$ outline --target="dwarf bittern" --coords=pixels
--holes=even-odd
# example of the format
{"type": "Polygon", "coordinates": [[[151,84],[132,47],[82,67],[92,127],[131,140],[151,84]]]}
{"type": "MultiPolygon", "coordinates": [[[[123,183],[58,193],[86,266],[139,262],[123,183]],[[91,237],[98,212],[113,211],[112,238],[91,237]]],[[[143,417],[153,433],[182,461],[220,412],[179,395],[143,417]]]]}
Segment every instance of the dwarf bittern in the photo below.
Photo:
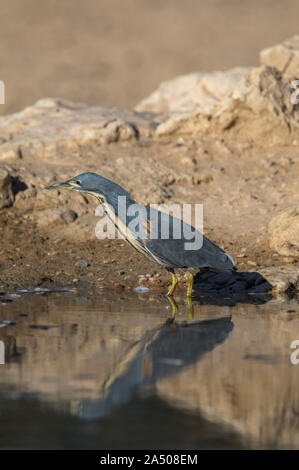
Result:
{"type": "Polygon", "coordinates": [[[95,196],[101,203],[108,217],[122,237],[126,239],[128,243],[138,251],[170,272],[172,277],[172,284],[167,295],[171,298],[179,281],[175,274],[175,269],[183,270],[188,280],[187,296],[191,298],[194,276],[188,269],[193,268],[199,269],[206,268],[218,271],[234,271],[234,262],[231,256],[229,255],[190,225],[183,221],[150,206],[144,206],[136,203],[127,191],[117,184],[95,173],[87,172],[61,183],[57,183],[47,187],[46,189],[65,189],[82,192],[95,196]],[[190,234],[196,239],[201,241],[201,246],[194,249],[186,248],[190,240],[190,234]],[[136,209],[142,216],[135,225],[135,230],[132,228],[136,219],[136,209]]]}

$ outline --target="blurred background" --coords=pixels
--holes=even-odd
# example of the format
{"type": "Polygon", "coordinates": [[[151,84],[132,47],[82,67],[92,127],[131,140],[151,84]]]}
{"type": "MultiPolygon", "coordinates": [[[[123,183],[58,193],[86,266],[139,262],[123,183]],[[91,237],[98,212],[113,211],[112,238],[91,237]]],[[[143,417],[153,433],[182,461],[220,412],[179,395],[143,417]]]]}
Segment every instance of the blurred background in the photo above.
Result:
{"type": "Polygon", "coordinates": [[[259,64],[258,54],[261,49],[280,42],[298,31],[299,0],[107,0],[9,0],[1,0],[0,33],[0,78],[6,85],[6,104],[0,107],[1,114],[17,111],[43,97],[62,97],[83,102],[124,107],[133,107],[157,87],[160,82],[178,75],[196,71],[222,70],[239,65],[249,66],[259,64]]]}

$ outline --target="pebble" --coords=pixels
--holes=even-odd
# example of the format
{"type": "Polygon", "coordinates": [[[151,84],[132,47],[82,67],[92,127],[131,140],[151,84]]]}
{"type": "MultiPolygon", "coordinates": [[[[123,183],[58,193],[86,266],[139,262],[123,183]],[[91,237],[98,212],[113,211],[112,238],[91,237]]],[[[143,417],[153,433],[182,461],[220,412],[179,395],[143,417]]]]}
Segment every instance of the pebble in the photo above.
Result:
{"type": "Polygon", "coordinates": [[[88,264],[86,260],[80,260],[76,262],[75,265],[76,267],[85,268],[89,265],[88,264]]]}
{"type": "Polygon", "coordinates": [[[12,300],[10,299],[5,299],[1,302],[1,306],[5,306],[12,302],[12,300]]]}
{"type": "Polygon", "coordinates": [[[146,293],[150,291],[151,290],[147,287],[141,285],[133,289],[135,292],[140,293],[146,293]]]}
{"type": "Polygon", "coordinates": [[[67,224],[68,224],[74,221],[78,218],[78,214],[74,211],[71,209],[67,208],[66,210],[62,212],[60,216],[64,223],[67,224]]]}
{"type": "Polygon", "coordinates": [[[51,328],[55,328],[57,326],[55,325],[29,325],[29,328],[34,329],[47,330],[51,328]]]}
{"type": "Polygon", "coordinates": [[[185,142],[184,138],[180,137],[177,139],[177,140],[175,145],[178,146],[184,146],[185,142]]]}
{"type": "Polygon", "coordinates": [[[116,292],[122,292],[125,288],[125,286],[123,284],[119,283],[114,283],[112,287],[112,289],[116,292]]]}
{"type": "Polygon", "coordinates": [[[5,320],[1,322],[0,323],[0,327],[3,327],[16,325],[16,322],[14,322],[9,320],[5,320]]]}
{"type": "Polygon", "coordinates": [[[51,289],[45,288],[36,288],[34,289],[33,289],[32,293],[38,295],[43,294],[51,291],[49,290],[51,289]]]}
{"type": "Polygon", "coordinates": [[[247,263],[252,266],[257,266],[257,263],[249,260],[248,259],[247,263]]]}

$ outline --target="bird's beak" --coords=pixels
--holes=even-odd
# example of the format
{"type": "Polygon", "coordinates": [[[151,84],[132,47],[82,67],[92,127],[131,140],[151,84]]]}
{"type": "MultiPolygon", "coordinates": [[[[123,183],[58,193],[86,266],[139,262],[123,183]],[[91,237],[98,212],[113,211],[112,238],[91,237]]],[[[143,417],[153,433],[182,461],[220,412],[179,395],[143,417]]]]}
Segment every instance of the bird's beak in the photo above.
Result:
{"type": "Polygon", "coordinates": [[[75,188],[78,189],[78,186],[72,181],[65,181],[67,182],[56,183],[45,187],[45,189],[49,190],[56,189],[71,189],[75,188]]]}

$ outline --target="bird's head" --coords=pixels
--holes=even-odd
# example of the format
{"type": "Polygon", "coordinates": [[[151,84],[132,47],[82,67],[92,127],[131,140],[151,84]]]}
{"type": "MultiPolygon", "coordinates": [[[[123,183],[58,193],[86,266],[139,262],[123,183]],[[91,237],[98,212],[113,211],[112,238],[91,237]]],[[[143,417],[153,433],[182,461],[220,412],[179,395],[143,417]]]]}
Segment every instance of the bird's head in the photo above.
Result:
{"type": "Polygon", "coordinates": [[[113,206],[117,201],[118,196],[125,196],[130,197],[129,193],[117,184],[95,173],[90,172],[86,172],[78,175],[64,182],[56,183],[46,187],[45,189],[54,189],[58,190],[63,189],[82,192],[87,193],[93,195],[99,199],[103,202],[107,202],[113,206]]]}

